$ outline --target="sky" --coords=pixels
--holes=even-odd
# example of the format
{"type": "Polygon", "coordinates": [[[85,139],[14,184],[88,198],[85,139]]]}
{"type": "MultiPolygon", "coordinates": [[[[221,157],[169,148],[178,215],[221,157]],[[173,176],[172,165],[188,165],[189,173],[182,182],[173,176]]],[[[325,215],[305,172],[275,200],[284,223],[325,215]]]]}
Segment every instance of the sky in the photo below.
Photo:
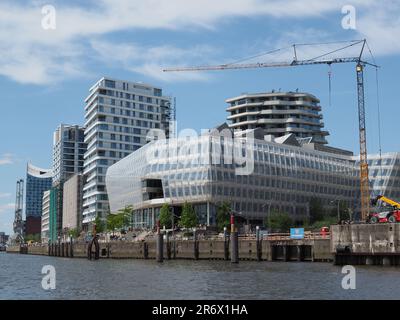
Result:
{"type": "MultiPolygon", "coordinates": [[[[400,141],[398,131],[400,113],[398,100],[400,61],[400,3],[396,0],[321,1],[317,0],[191,0],[147,0],[27,1],[1,0],[0,5],[0,197],[0,230],[11,234],[14,211],[16,180],[21,178],[25,179],[27,161],[43,168],[51,168],[52,133],[60,123],[84,125],[84,100],[91,85],[104,76],[133,81],[140,81],[162,87],[164,94],[176,96],[178,129],[192,128],[199,132],[224,122],[227,116],[225,99],[245,93],[261,92],[274,90],[310,92],[321,100],[325,129],[331,133],[328,139],[330,145],[347,149],[358,155],[359,144],[355,68],[353,64],[324,65],[286,68],[166,73],[161,70],[166,67],[225,64],[256,56],[246,62],[290,61],[293,57],[292,44],[327,43],[323,45],[298,46],[298,59],[309,59],[345,45],[330,42],[367,39],[372,55],[366,48],[363,59],[379,64],[379,72],[368,66],[365,71],[365,91],[368,153],[377,153],[381,146],[383,152],[400,152],[400,141]],[[279,48],[289,48],[270,55],[257,55],[279,48]],[[329,104],[329,89],[328,72],[331,72],[331,104],[329,104]],[[381,126],[381,145],[379,142],[379,122],[381,126]]],[[[361,46],[354,46],[327,57],[354,56],[360,51],[361,46]]]]}

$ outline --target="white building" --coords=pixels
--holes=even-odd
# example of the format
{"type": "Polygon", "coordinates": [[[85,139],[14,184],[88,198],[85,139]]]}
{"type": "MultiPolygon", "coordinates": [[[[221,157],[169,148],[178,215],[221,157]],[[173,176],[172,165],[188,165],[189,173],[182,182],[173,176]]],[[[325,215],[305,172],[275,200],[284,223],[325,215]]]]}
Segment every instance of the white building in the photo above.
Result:
{"type": "Polygon", "coordinates": [[[220,126],[217,130],[194,139],[189,139],[183,136],[176,139],[160,140],[148,144],[109,168],[106,179],[111,209],[115,211],[128,206],[133,206],[132,224],[136,227],[152,228],[164,203],[171,205],[178,216],[185,201],[192,203],[201,224],[215,225],[218,205],[229,202],[234,210],[250,221],[261,221],[273,210],[289,213],[297,221],[301,221],[308,216],[310,204],[313,199],[318,199],[324,207],[332,208],[332,202],[339,198],[350,208],[357,206],[357,193],[359,189],[358,169],[351,153],[334,148],[324,149],[325,145],[317,144],[320,148],[316,150],[314,144],[300,144],[294,133],[276,139],[270,136],[260,139],[254,131],[254,139],[247,140],[243,137],[236,136],[225,126],[220,126]]]}
{"type": "Polygon", "coordinates": [[[265,129],[266,134],[272,135],[275,137],[280,137],[292,133],[298,138],[312,138],[314,142],[322,144],[328,144],[325,138],[330,132],[322,130],[325,124],[321,121],[322,118],[320,100],[313,95],[308,93],[292,92],[273,92],[266,93],[245,94],[225,100],[230,106],[226,109],[230,114],[228,117],[230,127],[237,130],[245,130],[258,128],[265,129]]]}
{"type": "Polygon", "coordinates": [[[109,210],[108,200],[105,182],[105,177],[107,168],[141,147],[146,143],[146,135],[149,130],[154,128],[164,130],[168,136],[171,113],[171,99],[162,95],[162,89],[141,83],[131,82],[106,78],[101,78],[90,90],[89,96],[85,100],[85,141],[87,145],[87,151],[84,157],[84,173],[86,180],[83,190],[83,223],[85,227],[98,216],[105,217],[109,210]]]}
{"type": "Polygon", "coordinates": [[[50,190],[43,192],[42,212],[41,223],[41,239],[42,243],[47,243],[49,239],[49,231],[50,201],[50,190]]]}

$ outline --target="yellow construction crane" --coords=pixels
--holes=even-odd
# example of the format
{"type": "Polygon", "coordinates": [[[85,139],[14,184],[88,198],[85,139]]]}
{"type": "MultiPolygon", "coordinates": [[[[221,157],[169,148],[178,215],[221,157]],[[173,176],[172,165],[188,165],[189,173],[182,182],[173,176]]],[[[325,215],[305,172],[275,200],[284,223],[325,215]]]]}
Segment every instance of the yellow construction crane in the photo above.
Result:
{"type": "MultiPolygon", "coordinates": [[[[359,128],[360,152],[360,181],[361,217],[363,221],[367,221],[369,214],[369,205],[370,201],[369,182],[367,155],[366,130],[364,94],[364,78],[363,71],[365,66],[368,65],[378,68],[377,65],[362,60],[362,56],[366,45],[368,46],[366,39],[361,40],[347,41],[350,44],[326,53],[320,55],[314,58],[305,60],[297,60],[297,48],[308,44],[292,44],[294,59],[290,62],[277,62],[249,63],[245,64],[241,63],[234,63],[211,66],[176,67],[163,69],[164,72],[202,71],[224,70],[231,69],[269,68],[274,67],[289,67],[310,65],[323,64],[329,65],[340,63],[355,63],[356,65],[358,104],[359,128]],[[332,58],[326,58],[327,56],[356,45],[362,45],[361,49],[358,55],[354,57],[332,58]]],[[[282,49],[277,49],[261,55],[273,53],[280,51],[282,49]]],[[[309,44],[310,45],[319,45],[319,43],[309,44]]]]}

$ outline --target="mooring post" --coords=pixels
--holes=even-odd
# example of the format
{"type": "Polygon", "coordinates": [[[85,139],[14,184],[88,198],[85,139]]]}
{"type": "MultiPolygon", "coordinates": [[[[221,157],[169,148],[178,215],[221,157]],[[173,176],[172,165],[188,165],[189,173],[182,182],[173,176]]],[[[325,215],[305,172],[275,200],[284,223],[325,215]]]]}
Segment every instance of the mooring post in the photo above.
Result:
{"type": "Polygon", "coordinates": [[[163,240],[163,234],[161,234],[160,229],[160,222],[158,219],[157,224],[157,242],[156,258],[157,262],[163,262],[163,253],[164,249],[163,240]]]}
{"type": "Polygon", "coordinates": [[[259,226],[256,226],[256,249],[257,257],[257,261],[261,261],[261,254],[262,252],[261,247],[262,249],[260,235],[260,230],[259,226]]]}
{"type": "Polygon", "coordinates": [[[66,242],[65,245],[65,256],[68,257],[69,257],[69,242],[66,242]]]}
{"type": "Polygon", "coordinates": [[[64,257],[65,255],[65,251],[64,253],[65,247],[65,245],[64,240],[61,244],[61,257],[64,257]]]}
{"type": "Polygon", "coordinates": [[[298,245],[296,246],[297,254],[297,261],[303,261],[304,259],[304,246],[302,245],[298,245]]]}
{"type": "Polygon", "coordinates": [[[224,258],[225,260],[229,260],[229,239],[227,233],[227,229],[228,228],[224,227],[224,258]]]}
{"type": "Polygon", "coordinates": [[[70,254],[69,254],[72,259],[73,257],[73,239],[71,235],[70,240],[70,249],[69,247],[70,251],[70,254]]]}
{"type": "Polygon", "coordinates": [[[143,249],[144,259],[148,259],[148,244],[145,242],[143,242],[143,249]]]}
{"type": "Polygon", "coordinates": [[[231,233],[231,263],[238,263],[239,261],[239,257],[238,238],[238,232],[236,231],[232,232],[231,233]]]}
{"type": "Polygon", "coordinates": [[[58,250],[57,255],[59,258],[61,255],[61,241],[59,236],[58,238],[58,246],[57,244],[58,247],[57,252],[58,250]]]}
{"type": "Polygon", "coordinates": [[[199,244],[197,238],[197,232],[196,228],[193,229],[194,245],[194,259],[197,260],[199,259],[199,244]]]}
{"type": "Polygon", "coordinates": [[[166,247],[167,259],[170,260],[171,258],[171,245],[169,235],[167,231],[165,235],[166,239],[166,247]]]}
{"type": "Polygon", "coordinates": [[[234,219],[234,215],[232,213],[231,215],[231,239],[231,263],[238,263],[239,261],[239,255],[238,236],[238,232],[236,231],[234,219]]]}

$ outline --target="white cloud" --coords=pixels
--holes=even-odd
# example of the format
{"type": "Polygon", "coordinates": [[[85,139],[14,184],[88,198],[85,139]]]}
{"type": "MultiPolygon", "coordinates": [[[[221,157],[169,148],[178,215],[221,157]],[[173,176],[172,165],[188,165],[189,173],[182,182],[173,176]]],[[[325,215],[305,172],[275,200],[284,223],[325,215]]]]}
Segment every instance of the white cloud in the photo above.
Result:
{"type": "Polygon", "coordinates": [[[374,4],[365,14],[358,17],[357,22],[357,29],[361,36],[367,38],[373,49],[374,54],[379,55],[396,54],[400,53],[400,43],[399,39],[400,31],[400,4],[398,0],[388,0],[374,4]]]}
{"type": "Polygon", "coordinates": [[[4,165],[13,164],[15,162],[14,155],[9,153],[5,153],[5,154],[0,155],[0,165],[4,165]]]}
{"type": "Polygon", "coordinates": [[[8,193],[0,192],[0,198],[7,198],[11,197],[11,193],[8,193]]]}
{"type": "Polygon", "coordinates": [[[178,74],[174,73],[166,73],[162,71],[164,66],[181,64],[184,60],[186,64],[194,63],[200,59],[204,61],[210,61],[210,57],[216,55],[219,49],[208,46],[196,46],[185,49],[167,45],[155,47],[145,47],[134,44],[117,44],[105,41],[91,41],[91,46],[97,54],[97,58],[103,62],[101,63],[119,64],[122,68],[160,80],[165,81],[206,80],[208,77],[205,73],[187,72],[178,74]]]}
{"type": "MultiPolygon", "coordinates": [[[[298,22],[311,18],[324,19],[324,15],[337,12],[338,28],[340,30],[341,6],[348,4],[347,0],[322,1],[318,0],[268,0],[201,0],[196,1],[178,0],[105,0],[93,1],[88,5],[79,7],[60,1],[55,2],[57,17],[57,30],[42,30],[41,25],[42,16],[40,4],[48,4],[43,1],[31,1],[28,5],[9,0],[0,2],[0,74],[20,83],[47,84],[69,78],[85,76],[88,68],[85,61],[95,53],[90,45],[92,40],[119,31],[131,31],[137,29],[154,29],[187,30],[202,28],[214,29],[230,19],[260,16],[291,19],[298,22]]],[[[397,40],[400,29],[398,1],[392,0],[377,1],[369,0],[353,0],[351,4],[356,7],[358,20],[357,31],[360,36],[366,36],[378,54],[391,54],[400,52],[400,45],[397,40]]],[[[175,61],[172,53],[177,53],[181,59],[179,64],[187,64],[194,60],[190,48],[182,49],[171,47],[156,46],[145,48],[145,52],[155,59],[136,59],[134,63],[126,64],[127,68],[135,72],[144,73],[162,80],[176,80],[177,74],[171,75],[161,74],[157,69],[160,63],[175,61]]],[[[143,56],[143,51],[135,52],[135,47],[131,46],[118,55],[131,56],[135,53],[143,56]]],[[[285,33],[284,27],[291,28],[290,22],[284,21],[281,30],[275,30],[277,40],[285,33]]],[[[205,76],[182,74],[178,76],[187,79],[203,80],[205,76]]],[[[206,61],[202,55],[200,62],[206,61]]],[[[113,57],[114,62],[121,60],[113,57]]],[[[112,54],[117,54],[115,49],[112,54]]]]}

